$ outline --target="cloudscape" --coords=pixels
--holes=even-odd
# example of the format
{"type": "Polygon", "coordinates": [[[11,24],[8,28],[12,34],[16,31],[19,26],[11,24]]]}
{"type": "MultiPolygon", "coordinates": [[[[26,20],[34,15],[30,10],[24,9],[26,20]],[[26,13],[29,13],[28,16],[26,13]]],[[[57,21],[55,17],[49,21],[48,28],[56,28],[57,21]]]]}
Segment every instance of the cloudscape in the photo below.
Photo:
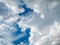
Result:
{"type": "Polygon", "coordinates": [[[0,0],[0,45],[60,45],[60,0],[0,0]]]}

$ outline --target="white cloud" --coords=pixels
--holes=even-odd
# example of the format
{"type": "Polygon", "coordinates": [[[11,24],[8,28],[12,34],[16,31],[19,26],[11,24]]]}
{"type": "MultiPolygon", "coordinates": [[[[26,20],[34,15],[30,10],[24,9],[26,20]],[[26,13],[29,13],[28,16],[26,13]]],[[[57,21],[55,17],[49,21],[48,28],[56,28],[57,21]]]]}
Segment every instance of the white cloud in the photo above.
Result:
{"type": "Polygon", "coordinates": [[[12,27],[6,27],[8,26],[4,24],[0,24],[0,35],[1,37],[0,38],[3,40],[0,40],[0,44],[3,45],[4,44],[8,45],[8,42],[10,44],[11,43],[11,45],[13,45],[11,42],[12,38],[12,35],[10,30],[7,29],[12,27]]]}
{"type": "MultiPolygon", "coordinates": [[[[34,45],[38,45],[36,44],[41,45],[60,45],[60,36],[59,38],[60,34],[60,24],[56,22],[55,21],[53,25],[52,26],[54,27],[49,27],[50,33],[49,33],[44,36],[43,34],[42,37],[38,40],[39,41],[35,43],[34,41],[33,44],[34,45]]],[[[33,38],[33,37],[32,36],[32,38],[33,38]]],[[[33,41],[33,40],[32,39],[32,41],[33,41]]]]}
{"type": "Polygon", "coordinates": [[[59,1],[60,3],[60,1],[56,0],[47,0],[49,1],[45,0],[32,0],[34,1],[30,0],[25,0],[25,2],[27,5],[27,6],[31,8],[36,12],[42,13],[42,12],[47,14],[53,11],[54,8],[59,4],[60,4],[59,1]]]}
{"type": "Polygon", "coordinates": [[[42,14],[39,16],[43,19],[46,17],[44,16],[46,15],[42,14]]]}
{"type": "Polygon", "coordinates": [[[41,13],[40,9],[38,5],[34,5],[33,10],[37,13],[41,13]]]}
{"type": "MultiPolygon", "coordinates": [[[[0,45],[13,45],[12,41],[13,41],[13,37],[15,36],[11,33],[16,32],[16,28],[13,25],[14,22],[16,22],[18,20],[19,17],[17,15],[14,15],[14,12],[11,11],[11,10],[9,10],[12,7],[8,8],[8,7],[5,8],[8,10],[7,12],[6,11],[5,12],[2,10],[2,15],[0,15],[0,23],[2,23],[0,24],[0,36],[1,36],[0,38],[3,40],[0,40],[0,45]],[[2,38],[1,38],[2,37],[2,38]]],[[[0,9],[3,8],[5,10],[3,7],[8,5],[5,4],[8,3],[6,0],[3,1],[1,0],[0,3],[2,3],[3,5],[0,4],[1,8],[0,9]],[[5,3],[4,2],[5,1],[5,3]]],[[[11,2],[10,2],[11,3],[11,2]]],[[[10,5],[11,6],[11,5],[10,5]]]]}

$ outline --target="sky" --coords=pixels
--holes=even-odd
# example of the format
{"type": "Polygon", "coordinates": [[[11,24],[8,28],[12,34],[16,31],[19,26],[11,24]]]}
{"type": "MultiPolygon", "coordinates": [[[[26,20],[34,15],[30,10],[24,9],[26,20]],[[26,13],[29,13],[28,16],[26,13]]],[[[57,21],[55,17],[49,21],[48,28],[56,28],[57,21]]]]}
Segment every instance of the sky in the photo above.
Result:
{"type": "Polygon", "coordinates": [[[60,0],[0,0],[0,45],[60,45],[60,0]]]}

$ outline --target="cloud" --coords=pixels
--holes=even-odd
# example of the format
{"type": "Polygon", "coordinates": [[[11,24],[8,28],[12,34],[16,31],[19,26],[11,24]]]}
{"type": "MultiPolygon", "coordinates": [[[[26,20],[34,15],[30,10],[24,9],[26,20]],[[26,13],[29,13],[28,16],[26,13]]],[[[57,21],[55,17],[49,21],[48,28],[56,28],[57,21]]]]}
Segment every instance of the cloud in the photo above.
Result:
{"type": "MultiPolygon", "coordinates": [[[[0,14],[1,12],[0,17],[0,45],[13,45],[12,40],[13,42],[13,40],[14,35],[12,34],[18,30],[14,27],[14,25],[17,21],[19,17],[18,18],[17,14],[15,14],[14,10],[13,12],[10,6],[9,8],[6,4],[10,5],[11,6],[11,4],[9,4],[6,0],[2,1],[2,0],[0,2],[0,14]]],[[[15,6],[14,3],[13,5],[15,6]]],[[[9,2],[11,3],[13,2],[9,2]]],[[[16,8],[15,7],[15,9],[16,9],[16,8]]]]}
{"type": "MultiPolygon", "coordinates": [[[[5,37],[5,40],[8,40],[5,42],[3,38],[2,41],[3,39],[3,43],[4,41],[7,45],[11,44],[9,45],[13,45],[11,41],[13,38],[14,37],[11,33],[16,31],[16,27],[15,29],[14,25],[16,22],[17,24],[17,20],[20,19],[20,22],[18,22],[19,27],[23,28],[21,29],[23,30],[20,30],[24,32],[26,28],[27,27],[31,28],[31,34],[30,32],[31,36],[29,39],[30,41],[30,45],[34,44],[32,45],[38,45],[36,44],[41,45],[59,45],[60,39],[59,40],[60,36],[59,38],[60,34],[59,36],[60,32],[59,34],[60,30],[60,24],[58,23],[56,23],[59,22],[60,16],[59,17],[60,13],[59,14],[60,10],[59,12],[60,6],[59,7],[60,4],[57,0],[53,1],[55,0],[51,1],[53,0],[49,1],[45,0],[46,1],[42,0],[37,0],[39,1],[35,0],[31,1],[32,0],[27,0],[24,2],[28,5],[26,6],[29,7],[35,11],[32,13],[26,14],[30,16],[19,16],[16,14],[20,12],[21,13],[25,11],[24,9],[20,7],[19,9],[18,6],[20,3],[17,3],[20,1],[16,2],[15,2],[11,0],[7,1],[9,0],[5,0],[3,1],[1,0],[0,2],[2,2],[5,2],[3,3],[2,4],[2,6],[1,3],[0,4],[1,6],[0,7],[0,9],[6,10],[7,9],[8,10],[7,14],[5,11],[0,12],[4,15],[0,16],[0,22],[1,20],[0,24],[1,22],[0,27],[1,31],[0,29],[1,34],[0,32],[1,37],[5,37]],[[56,22],[52,25],[52,24],[56,19],[57,22],[56,22]],[[6,7],[6,8],[2,8],[2,7],[6,7]],[[52,26],[50,26],[51,24],[52,26]],[[3,36],[4,35],[6,36],[3,36]],[[7,42],[9,43],[6,43],[7,42]]],[[[19,37],[18,35],[15,39],[17,40],[17,38],[20,38],[21,34],[19,37]]],[[[16,1],[18,0],[14,0],[16,1]]]]}
{"type": "MultiPolygon", "coordinates": [[[[50,32],[49,33],[48,31],[46,35],[42,35],[36,43],[34,42],[32,42],[34,38],[32,35],[31,40],[31,41],[33,45],[38,45],[36,44],[41,45],[60,45],[60,23],[56,22],[54,22],[54,24],[49,27],[50,32]],[[32,40],[32,38],[33,38],[33,39],[32,40]]],[[[33,34],[34,34],[34,33],[33,32],[33,34]]],[[[36,36],[36,38],[37,38],[37,37],[36,36]]],[[[31,45],[31,44],[30,43],[30,45],[31,45]]]]}
{"type": "MultiPolygon", "coordinates": [[[[0,43],[1,45],[5,44],[8,45],[8,42],[10,44],[12,39],[12,35],[11,32],[12,34],[11,30],[12,31],[10,26],[9,28],[9,25],[4,24],[0,24],[0,40],[1,38],[0,43]],[[10,27],[10,31],[9,29],[10,27]]],[[[12,44],[11,43],[11,45],[12,45],[12,44]]]]}
{"type": "MultiPolygon", "coordinates": [[[[18,13],[20,13],[24,12],[24,9],[21,7],[19,8],[16,2],[15,2],[11,0],[7,1],[9,0],[5,0],[3,1],[1,0],[0,3],[0,14],[1,12],[0,17],[0,39],[1,37],[0,41],[0,45],[14,45],[13,42],[14,41],[23,37],[27,35],[27,34],[24,33],[20,35],[16,36],[12,33],[14,33],[18,30],[15,26],[17,23],[19,18],[20,19],[21,19],[19,15],[18,17],[18,13]],[[15,3],[16,3],[16,4],[15,5],[15,3]]],[[[19,1],[18,0],[18,2],[19,2],[19,1]]],[[[19,30],[20,30],[20,29],[19,28],[19,30]]]]}
{"type": "Polygon", "coordinates": [[[51,12],[51,10],[52,12],[54,8],[57,7],[58,3],[59,5],[60,3],[59,4],[60,1],[56,0],[32,0],[34,1],[30,0],[26,0],[25,2],[27,6],[31,8],[37,13],[38,11],[38,13],[42,13],[42,12],[47,14],[51,12]],[[32,4],[33,4],[33,5],[32,6],[32,4]]]}
{"type": "MultiPolygon", "coordinates": [[[[30,41],[32,44],[29,44],[32,45],[33,44],[34,45],[36,44],[37,45],[38,44],[38,45],[59,45],[57,43],[58,42],[58,37],[56,36],[56,38],[54,37],[54,35],[60,35],[56,33],[59,33],[59,31],[58,28],[56,29],[53,28],[53,30],[52,29],[49,29],[50,25],[52,25],[53,22],[56,20],[57,22],[59,22],[59,18],[60,16],[59,15],[60,15],[60,13],[59,13],[60,11],[59,11],[60,8],[59,8],[60,6],[59,5],[60,5],[60,3],[58,1],[55,0],[55,1],[54,0],[53,1],[51,0],[51,1],[46,1],[46,0],[45,1],[44,0],[42,1],[41,0],[40,1],[38,0],[38,1],[35,0],[30,2],[30,0],[26,1],[26,3],[28,7],[32,8],[34,10],[34,14],[31,13],[31,14],[28,15],[32,15],[33,19],[31,19],[31,21],[28,21],[28,22],[22,21],[24,26],[26,26],[26,27],[31,27],[32,28],[33,27],[34,29],[32,29],[33,30],[33,32],[35,32],[37,30],[38,32],[36,32],[37,35],[39,35],[39,36],[37,36],[37,37],[40,37],[39,33],[42,33],[42,37],[41,38],[40,41],[37,41],[37,43],[34,43],[35,42],[35,40],[38,40],[38,39],[36,39],[36,37],[33,36],[36,36],[35,33],[31,33],[30,41]],[[42,17],[44,17],[44,19],[41,19],[42,17]],[[41,15],[41,14],[44,14],[44,16],[41,15]],[[55,30],[58,30],[58,31],[55,31],[55,30]],[[49,33],[51,32],[52,34],[49,33]],[[33,3],[33,6],[32,3],[33,3]],[[39,2],[37,3],[37,2],[39,2]],[[47,2],[49,2],[47,3],[47,2]],[[40,32],[38,33],[38,32],[40,32]],[[51,30],[51,31],[50,30],[51,30]],[[54,31],[53,30],[54,30],[54,31]],[[37,33],[38,33],[38,34],[37,33]],[[55,40],[56,39],[56,40],[55,40]],[[34,43],[34,44],[33,43],[34,43]],[[54,44],[53,44],[54,43],[54,44]]],[[[53,26],[54,27],[56,24],[53,26]]],[[[29,20],[28,18],[27,20],[29,20]]],[[[23,26],[22,26],[23,27],[23,26]]],[[[51,27],[52,28],[52,27],[51,27]]],[[[60,28],[60,27],[59,27],[60,28]]]]}

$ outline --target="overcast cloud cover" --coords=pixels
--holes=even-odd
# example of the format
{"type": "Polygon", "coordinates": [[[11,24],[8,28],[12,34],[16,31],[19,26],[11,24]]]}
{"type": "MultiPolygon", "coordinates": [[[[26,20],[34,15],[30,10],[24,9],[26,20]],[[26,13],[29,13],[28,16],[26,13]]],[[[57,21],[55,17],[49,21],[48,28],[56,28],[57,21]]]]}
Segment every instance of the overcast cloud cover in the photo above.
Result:
{"type": "Polygon", "coordinates": [[[0,45],[60,45],[60,0],[0,0],[0,45]]]}

